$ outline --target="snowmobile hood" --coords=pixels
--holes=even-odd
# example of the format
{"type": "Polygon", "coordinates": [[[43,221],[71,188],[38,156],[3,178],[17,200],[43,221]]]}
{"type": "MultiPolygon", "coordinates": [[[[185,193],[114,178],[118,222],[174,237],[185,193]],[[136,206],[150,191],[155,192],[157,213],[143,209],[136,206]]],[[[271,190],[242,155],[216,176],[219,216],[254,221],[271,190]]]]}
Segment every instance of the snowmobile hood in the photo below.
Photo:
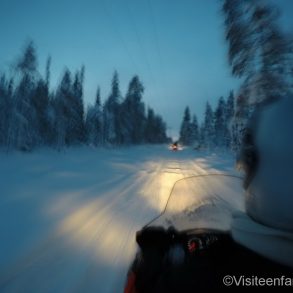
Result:
{"type": "Polygon", "coordinates": [[[207,229],[217,231],[229,231],[233,212],[239,210],[244,210],[244,194],[242,186],[242,178],[234,175],[224,174],[203,174],[183,178],[175,182],[167,201],[165,208],[162,213],[145,225],[145,227],[150,226],[164,227],[166,229],[173,227],[180,232],[194,233],[194,229],[207,229]]]}

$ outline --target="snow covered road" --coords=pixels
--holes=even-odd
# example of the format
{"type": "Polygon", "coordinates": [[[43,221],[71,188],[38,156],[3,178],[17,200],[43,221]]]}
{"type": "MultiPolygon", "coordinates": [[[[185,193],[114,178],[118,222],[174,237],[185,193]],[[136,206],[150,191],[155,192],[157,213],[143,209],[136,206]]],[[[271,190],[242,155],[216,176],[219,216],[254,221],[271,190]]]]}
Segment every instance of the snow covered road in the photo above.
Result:
{"type": "Polygon", "coordinates": [[[0,176],[1,180],[0,193],[0,227],[1,231],[0,252],[0,292],[122,292],[127,269],[136,251],[134,236],[136,231],[160,212],[164,207],[172,186],[177,180],[191,175],[213,173],[234,173],[232,156],[226,155],[209,155],[186,149],[180,152],[171,152],[164,146],[143,146],[126,149],[106,150],[72,149],[63,154],[50,151],[41,151],[31,154],[0,154],[0,176]]]}

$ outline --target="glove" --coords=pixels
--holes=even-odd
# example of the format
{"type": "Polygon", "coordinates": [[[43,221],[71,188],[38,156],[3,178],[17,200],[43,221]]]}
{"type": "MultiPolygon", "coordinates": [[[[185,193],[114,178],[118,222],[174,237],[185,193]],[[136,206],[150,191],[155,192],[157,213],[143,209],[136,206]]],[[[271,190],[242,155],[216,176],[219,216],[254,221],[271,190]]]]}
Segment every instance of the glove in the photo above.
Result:
{"type": "Polygon", "coordinates": [[[153,226],[149,227],[144,228],[136,233],[136,241],[139,246],[142,250],[149,249],[167,250],[172,241],[177,233],[175,229],[174,228],[170,228],[167,230],[160,226],[159,227],[153,226]]]}

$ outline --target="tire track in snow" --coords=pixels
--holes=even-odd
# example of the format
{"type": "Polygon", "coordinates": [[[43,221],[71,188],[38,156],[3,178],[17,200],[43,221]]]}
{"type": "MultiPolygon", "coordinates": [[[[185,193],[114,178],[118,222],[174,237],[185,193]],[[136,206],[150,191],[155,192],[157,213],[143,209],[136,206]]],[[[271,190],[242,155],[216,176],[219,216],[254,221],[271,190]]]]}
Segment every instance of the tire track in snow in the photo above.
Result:
{"type": "MultiPolygon", "coordinates": [[[[78,211],[71,214],[63,221],[62,228],[56,235],[51,236],[41,245],[37,248],[27,257],[13,266],[13,267],[0,282],[2,288],[5,292],[18,291],[18,288],[29,288],[33,290],[43,291],[48,284],[35,282],[35,280],[42,279],[44,275],[50,275],[49,271],[60,270],[60,261],[72,263],[71,257],[80,266],[85,258],[89,263],[87,249],[96,243],[100,250],[107,249],[106,245],[110,245],[112,240],[115,241],[115,246],[112,250],[112,259],[107,260],[115,266],[121,254],[121,250],[125,252],[130,241],[134,242],[134,233],[142,223],[137,223],[137,218],[144,219],[148,216],[140,211],[139,213],[133,211],[139,211],[140,205],[138,201],[133,199],[139,188],[145,180],[144,176],[134,176],[124,189],[120,184],[119,189],[122,188],[121,192],[115,192],[118,188],[110,192],[108,200],[104,203],[105,196],[101,199],[94,200],[87,203],[78,211]],[[129,225],[126,237],[119,238],[120,235],[116,235],[115,240],[109,233],[111,226],[117,225],[117,221],[122,220],[127,214],[131,214],[127,221],[129,225]],[[78,257],[72,252],[75,241],[82,239],[82,248],[77,251],[78,257]],[[112,211],[118,210],[115,216],[110,216],[112,211]],[[38,274],[34,269],[38,268],[38,274]],[[41,278],[37,277],[41,274],[41,278]]],[[[148,185],[155,180],[162,168],[162,163],[159,163],[155,171],[151,175],[147,181],[148,185]]],[[[62,273],[59,279],[64,279],[66,273],[62,273]]],[[[113,275],[111,280],[104,282],[110,284],[113,280],[113,275]]],[[[145,211],[149,214],[149,208],[145,211]]],[[[49,285],[55,287],[51,284],[49,285]]]]}
{"type": "Polygon", "coordinates": [[[180,154],[168,153],[167,156],[144,163],[144,167],[136,172],[134,167],[132,173],[108,181],[109,190],[102,194],[98,191],[102,184],[94,185],[90,192],[96,192],[97,198],[86,199],[83,203],[81,197],[78,208],[69,211],[64,207],[67,213],[56,232],[48,236],[46,240],[25,257],[21,259],[9,269],[0,278],[0,292],[7,292],[97,292],[113,292],[122,291],[128,266],[132,260],[136,249],[135,238],[135,232],[147,222],[160,213],[166,204],[172,187],[177,180],[192,175],[209,173],[193,158],[188,159],[180,154]]]}
{"type": "MultiPolygon", "coordinates": [[[[129,185],[129,183],[124,187],[120,193],[115,192],[110,200],[101,206],[99,198],[83,205],[79,210],[74,212],[65,218],[61,226],[62,228],[57,230],[55,234],[50,236],[44,242],[25,258],[13,266],[0,281],[0,288],[5,289],[7,292],[18,291],[15,287],[15,283],[21,284],[18,289],[27,287],[33,289],[34,285],[42,291],[47,284],[35,284],[35,274],[38,275],[35,268],[42,270],[41,274],[50,275],[50,272],[44,273],[48,270],[56,270],[60,272],[59,262],[66,257],[68,250],[73,251],[76,249],[74,242],[81,239],[83,248],[78,250],[79,255],[95,241],[99,242],[101,238],[105,236],[105,232],[113,222],[114,218],[107,215],[115,205],[119,204],[123,198],[129,194],[131,190],[137,188],[141,183],[143,178],[139,177],[129,185]],[[46,268],[47,263],[51,267],[46,268]],[[100,234],[100,238],[95,236],[100,234]],[[93,226],[95,230],[92,230],[93,226]]],[[[75,261],[77,256],[73,253],[67,260],[72,263],[71,258],[72,256],[75,261]]],[[[78,262],[82,261],[79,257],[78,262]]]]}

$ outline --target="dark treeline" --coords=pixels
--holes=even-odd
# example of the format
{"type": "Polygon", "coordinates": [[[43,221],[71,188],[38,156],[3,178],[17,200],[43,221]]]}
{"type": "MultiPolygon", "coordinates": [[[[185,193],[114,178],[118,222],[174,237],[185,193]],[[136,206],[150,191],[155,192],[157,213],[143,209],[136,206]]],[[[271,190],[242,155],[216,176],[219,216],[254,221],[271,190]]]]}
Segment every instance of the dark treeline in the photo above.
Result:
{"type": "Polygon", "coordinates": [[[147,143],[163,143],[167,142],[166,125],[162,118],[149,107],[146,112],[143,96],[144,88],[138,76],[134,76],[130,81],[125,98],[119,90],[119,79],[116,71],[113,76],[110,94],[102,104],[99,87],[98,88],[94,105],[89,106],[86,112],[84,108],[83,87],[85,68],[82,67],[73,74],[66,68],[58,86],[54,91],[50,91],[50,71],[51,57],[47,60],[45,77],[40,75],[37,68],[37,57],[34,45],[31,41],[25,48],[21,56],[17,61],[14,67],[14,73],[12,77],[2,72],[0,79],[0,146],[4,146],[8,149],[31,150],[40,146],[51,146],[59,149],[74,145],[88,144],[93,146],[110,145],[125,145],[147,143]]]}

